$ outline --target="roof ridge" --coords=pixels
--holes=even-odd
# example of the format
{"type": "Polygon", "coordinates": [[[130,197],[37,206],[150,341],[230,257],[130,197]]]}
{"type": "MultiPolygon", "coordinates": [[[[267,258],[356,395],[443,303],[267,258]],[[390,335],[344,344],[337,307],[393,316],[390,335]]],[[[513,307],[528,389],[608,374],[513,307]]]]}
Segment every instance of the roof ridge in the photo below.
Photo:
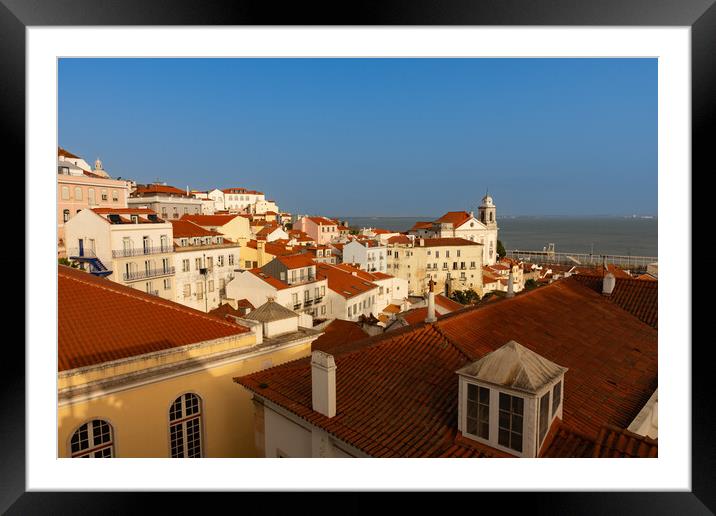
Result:
{"type": "MultiPolygon", "coordinates": [[[[60,268],[59,274],[63,275],[65,278],[103,290],[121,295],[126,297],[143,301],[152,304],[205,319],[214,322],[218,322],[232,328],[241,328],[248,332],[249,329],[241,325],[229,322],[190,308],[183,305],[166,300],[162,298],[154,299],[150,299],[144,296],[158,297],[137,290],[131,294],[128,292],[123,292],[121,288],[117,289],[101,285],[93,281],[89,281],[72,274],[68,274],[60,268]]],[[[107,280],[117,286],[121,287],[130,288],[114,282],[107,280]]],[[[65,269],[75,270],[70,267],[63,265],[58,266],[65,269]]],[[[90,274],[85,272],[84,274],[90,274]]]]}

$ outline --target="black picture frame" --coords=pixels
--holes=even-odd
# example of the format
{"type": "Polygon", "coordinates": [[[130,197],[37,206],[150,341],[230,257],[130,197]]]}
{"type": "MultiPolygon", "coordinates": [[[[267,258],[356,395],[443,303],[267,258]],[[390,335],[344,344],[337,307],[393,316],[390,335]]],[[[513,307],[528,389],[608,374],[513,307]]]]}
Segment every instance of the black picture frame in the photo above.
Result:
{"type": "MultiPolygon", "coordinates": [[[[298,2],[279,8],[269,2],[154,0],[95,1],[91,0],[0,0],[0,110],[3,142],[11,149],[15,167],[25,157],[25,28],[30,26],[101,25],[429,25],[675,26],[691,26],[692,116],[692,168],[704,174],[716,170],[712,139],[716,118],[716,7],[713,0],[523,0],[397,1],[333,3],[328,6],[298,2]]],[[[710,338],[692,348],[692,492],[495,493],[454,495],[454,502],[464,502],[468,496],[481,496],[480,507],[486,507],[484,497],[510,496],[510,504],[528,505],[530,512],[556,514],[709,514],[716,510],[716,449],[711,433],[714,417],[707,350],[710,338]]],[[[3,422],[0,426],[0,511],[10,514],[61,513],[121,513],[149,508],[149,494],[107,493],[25,493],[25,354],[18,348],[11,359],[7,348],[18,343],[7,340],[2,369],[3,422]]],[[[340,501],[342,513],[362,513],[371,509],[380,495],[348,493],[340,501]]],[[[267,511],[266,498],[276,495],[239,493],[242,498],[241,511],[267,511]]],[[[186,496],[162,495],[163,513],[173,506],[187,507],[186,496]]],[[[412,495],[411,504],[424,504],[422,495],[412,495]]],[[[220,501],[213,500],[211,507],[219,508],[220,501]]]]}

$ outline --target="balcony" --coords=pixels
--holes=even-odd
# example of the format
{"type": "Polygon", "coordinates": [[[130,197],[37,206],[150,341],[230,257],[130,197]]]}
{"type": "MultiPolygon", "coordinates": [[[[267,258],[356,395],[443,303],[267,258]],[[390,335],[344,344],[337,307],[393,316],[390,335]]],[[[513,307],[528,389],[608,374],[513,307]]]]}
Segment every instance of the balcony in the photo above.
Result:
{"type": "Polygon", "coordinates": [[[170,246],[161,246],[157,247],[144,247],[124,249],[112,250],[112,257],[115,258],[139,256],[146,255],[168,253],[173,252],[173,248],[170,246]]]}
{"type": "Polygon", "coordinates": [[[302,307],[302,303],[295,303],[293,306],[293,310],[297,310],[301,308],[302,307]]]}
{"type": "Polygon", "coordinates": [[[322,301],[323,297],[317,297],[314,299],[314,303],[316,304],[318,304],[322,301]]]}
{"type": "Polygon", "coordinates": [[[314,300],[312,299],[308,299],[304,301],[304,307],[308,307],[313,305],[314,300]]]}
{"type": "Polygon", "coordinates": [[[133,281],[146,279],[170,275],[173,275],[175,272],[175,267],[170,267],[158,269],[152,269],[127,273],[125,272],[123,275],[123,281],[133,281]]]}

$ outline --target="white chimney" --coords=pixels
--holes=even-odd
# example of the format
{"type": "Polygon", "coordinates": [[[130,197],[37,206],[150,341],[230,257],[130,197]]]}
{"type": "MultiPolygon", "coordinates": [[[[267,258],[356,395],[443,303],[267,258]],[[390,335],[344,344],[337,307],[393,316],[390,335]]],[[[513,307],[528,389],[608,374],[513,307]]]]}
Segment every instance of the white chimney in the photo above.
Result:
{"type": "Polygon", "coordinates": [[[514,279],[512,270],[510,269],[508,280],[507,296],[506,297],[510,298],[514,296],[514,279]]]}
{"type": "Polygon", "coordinates": [[[427,316],[425,320],[426,323],[431,323],[436,321],[435,308],[435,295],[433,291],[434,281],[433,283],[432,278],[429,283],[428,303],[428,307],[427,316]]]}
{"type": "Polygon", "coordinates": [[[335,416],[336,412],[336,367],[334,359],[332,355],[319,351],[313,351],[311,355],[312,402],[312,409],[330,418],[335,416]]]}
{"type": "Polygon", "coordinates": [[[612,293],[615,286],[616,279],[613,273],[609,272],[604,275],[603,279],[602,294],[609,297],[612,293]]]}

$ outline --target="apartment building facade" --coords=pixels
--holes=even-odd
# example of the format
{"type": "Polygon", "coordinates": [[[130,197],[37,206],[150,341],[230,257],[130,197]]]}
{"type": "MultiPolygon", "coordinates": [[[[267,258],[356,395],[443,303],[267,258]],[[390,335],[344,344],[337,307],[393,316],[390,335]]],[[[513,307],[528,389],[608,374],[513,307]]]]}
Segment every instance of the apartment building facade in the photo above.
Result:
{"type": "Polygon", "coordinates": [[[412,240],[391,240],[396,243],[388,244],[387,256],[388,262],[387,273],[407,280],[409,293],[415,295],[424,295],[428,290],[428,281],[435,281],[435,292],[443,292],[448,297],[452,291],[472,289],[481,296],[483,292],[482,275],[482,245],[476,242],[460,238],[416,238],[412,240]]]}
{"type": "Polygon", "coordinates": [[[129,207],[138,208],[146,208],[152,210],[165,220],[176,220],[185,215],[198,215],[202,214],[203,208],[203,201],[184,191],[174,187],[163,184],[150,184],[148,185],[138,185],[135,191],[131,195],[127,203],[129,207]]]}
{"type": "Polygon", "coordinates": [[[99,276],[104,276],[115,282],[170,300],[175,300],[175,274],[172,225],[157,216],[152,210],[128,208],[119,209],[111,208],[83,209],[65,225],[68,258],[79,262],[90,272],[99,276]]]}
{"type": "Polygon", "coordinates": [[[171,221],[173,229],[173,240],[176,268],[175,277],[176,287],[174,300],[179,303],[201,311],[208,312],[221,305],[226,296],[226,286],[234,276],[234,269],[238,266],[241,248],[235,243],[227,240],[219,232],[207,230],[187,220],[171,221]]]}
{"type": "Polygon", "coordinates": [[[113,179],[103,170],[101,160],[96,160],[94,170],[81,158],[59,147],[57,166],[57,220],[58,242],[58,254],[61,258],[66,256],[65,234],[65,224],[73,217],[83,209],[101,207],[126,208],[129,194],[129,181],[113,179]]]}
{"type": "Polygon", "coordinates": [[[316,263],[307,255],[289,255],[276,257],[262,267],[236,271],[234,278],[227,285],[227,297],[235,301],[245,299],[255,306],[265,303],[269,298],[295,312],[309,314],[316,318],[321,318],[327,315],[325,299],[327,294],[327,280],[316,275],[316,263]]]}

